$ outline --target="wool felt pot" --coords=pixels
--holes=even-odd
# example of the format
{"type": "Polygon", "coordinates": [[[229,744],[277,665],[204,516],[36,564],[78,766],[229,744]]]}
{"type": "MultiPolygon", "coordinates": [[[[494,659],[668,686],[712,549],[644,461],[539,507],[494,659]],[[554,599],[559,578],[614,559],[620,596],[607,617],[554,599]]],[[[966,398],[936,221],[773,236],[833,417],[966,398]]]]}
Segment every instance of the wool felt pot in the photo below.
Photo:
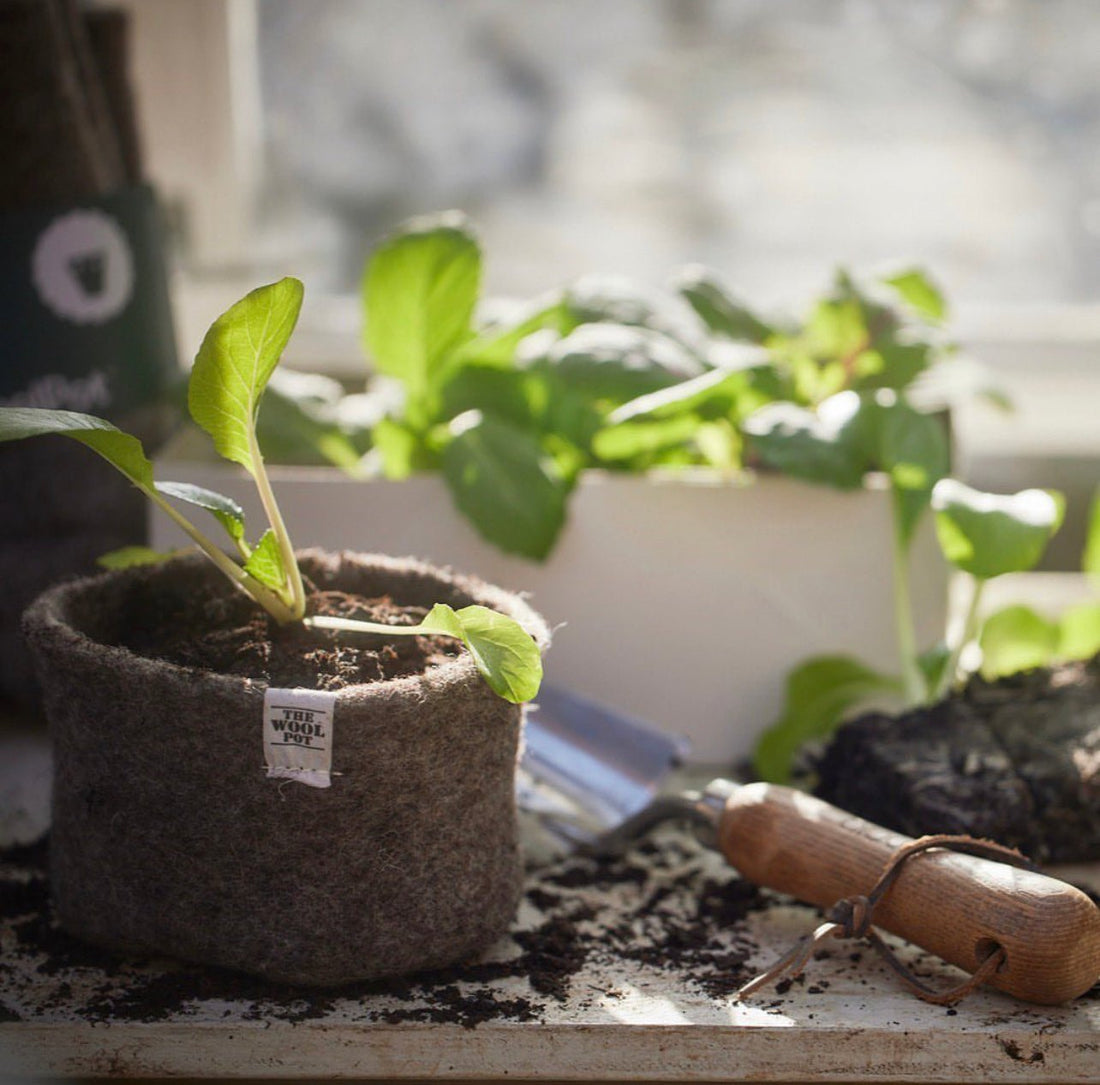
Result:
{"type": "MultiPolygon", "coordinates": [[[[521,870],[513,790],[522,710],[491,693],[466,651],[411,677],[345,687],[335,697],[331,787],[317,788],[265,775],[262,741],[264,683],[148,659],[116,645],[127,622],[160,577],[198,581],[221,575],[199,556],[75,581],[48,591],[29,608],[24,623],[43,689],[56,754],[50,868],[58,920],[72,933],[117,951],[168,955],[238,969],[283,982],[329,985],[447,965],[476,954],[506,931],[518,900],[521,870]]],[[[415,561],[310,551],[301,555],[302,572],[318,586],[417,606],[485,604],[516,618],[544,648],[550,639],[543,621],[517,596],[415,561]]]]}

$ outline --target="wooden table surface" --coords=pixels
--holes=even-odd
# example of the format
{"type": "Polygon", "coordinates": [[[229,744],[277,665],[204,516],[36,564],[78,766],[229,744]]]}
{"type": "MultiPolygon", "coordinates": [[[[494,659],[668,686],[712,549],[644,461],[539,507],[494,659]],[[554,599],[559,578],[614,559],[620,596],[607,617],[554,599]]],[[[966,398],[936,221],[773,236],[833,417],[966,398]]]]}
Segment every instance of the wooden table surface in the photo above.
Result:
{"type": "MultiPolygon", "coordinates": [[[[683,829],[662,829],[630,868],[652,867],[631,881],[579,884],[561,864],[533,870],[514,930],[488,957],[498,962],[524,961],[524,933],[544,929],[548,909],[567,909],[584,940],[585,960],[553,991],[535,989],[521,967],[488,980],[484,969],[415,982],[398,989],[315,994],[235,987],[215,974],[158,960],[101,965],[79,953],[57,952],[52,939],[33,935],[40,919],[26,871],[10,863],[0,871],[0,892],[10,900],[0,930],[0,1081],[32,1076],[440,1080],[1100,1082],[1100,986],[1068,1007],[1030,1006],[994,992],[978,992],[953,1011],[922,1003],[903,991],[872,951],[856,943],[835,943],[828,957],[812,962],[803,980],[739,1004],[722,991],[722,960],[742,960],[747,972],[766,966],[818,922],[814,910],[772,897],[702,947],[673,946],[694,919],[693,887],[706,886],[711,895],[732,892],[738,881],[716,855],[698,847],[683,829]],[[152,992],[160,992],[155,1012],[141,1003],[152,992]],[[697,968],[674,967],[686,958],[702,962],[697,968]],[[489,1007],[487,1014],[471,1015],[469,1006],[489,1007]]],[[[48,755],[41,732],[9,726],[0,738],[0,794],[5,840],[32,840],[44,830],[48,755]]],[[[924,977],[950,985],[960,975],[912,947],[901,947],[904,958],[924,977]]],[[[1079,868],[1072,876],[1100,881],[1100,869],[1079,868]]]]}

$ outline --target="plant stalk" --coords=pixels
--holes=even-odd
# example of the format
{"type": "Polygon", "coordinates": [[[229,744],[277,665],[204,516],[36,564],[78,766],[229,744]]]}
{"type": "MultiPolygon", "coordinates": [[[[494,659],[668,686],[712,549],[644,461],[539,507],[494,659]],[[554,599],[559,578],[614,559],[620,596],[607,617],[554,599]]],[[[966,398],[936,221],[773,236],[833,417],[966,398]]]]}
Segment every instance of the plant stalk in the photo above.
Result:
{"type": "MultiPolygon", "coordinates": [[[[318,615],[305,618],[302,623],[312,628],[386,635],[419,635],[427,632],[422,624],[408,626],[377,623],[354,619],[318,615]]],[[[433,635],[450,635],[434,628],[429,632],[433,635]]]]}
{"type": "Polygon", "coordinates": [[[941,699],[948,694],[956,682],[962,650],[974,637],[978,609],[983,590],[987,582],[986,578],[972,577],[973,586],[964,621],[958,638],[953,646],[936,692],[936,699],[941,699]]]}
{"type": "Polygon", "coordinates": [[[248,594],[279,622],[284,624],[299,618],[276,594],[253,578],[209,539],[155,490],[143,489],[147,496],[177,524],[228,579],[248,594]]]}
{"type": "Polygon", "coordinates": [[[270,525],[275,533],[288,582],[290,596],[289,605],[290,621],[301,620],[305,613],[306,598],[301,574],[293,547],[265,468],[263,458],[258,445],[254,428],[249,431],[250,452],[253,465],[253,478],[256,483],[261,502],[270,525]]]}
{"type": "Polygon", "coordinates": [[[902,535],[900,518],[895,504],[893,542],[893,582],[895,625],[905,702],[911,706],[923,703],[927,698],[928,690],[919,665],[912,608],[910,584],[909,549],[902,535]]]}

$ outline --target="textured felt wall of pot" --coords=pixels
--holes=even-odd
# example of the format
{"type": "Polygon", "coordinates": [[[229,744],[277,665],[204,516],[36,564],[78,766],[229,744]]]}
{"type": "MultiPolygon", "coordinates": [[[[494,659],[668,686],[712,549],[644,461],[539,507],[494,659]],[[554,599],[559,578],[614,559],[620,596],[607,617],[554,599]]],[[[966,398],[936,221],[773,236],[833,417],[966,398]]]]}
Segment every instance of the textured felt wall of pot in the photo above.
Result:
{"type": "MultiPolygon", "coordinates": [[[[505,932],[517,904],[520,872],[513,782],[522,713],[490,692],[465,653],[416,677],[344,688],[336,697],[332,787],[321,790],[264,775],[261,738],[263,683],[179,667],[110,646],[122,613],[145,582],[174,572],[164,565],[76,581],[48,591],[28,610],[25,625],[42,681],[56,757],[51,860],[52,887],[60,922],[77,935],[118,950],[171,955],[244,970],[285,982],[326,985],[444,965],[475,954],[505,932]]],[[[512,614],[545,645],[549,635],[540,618],[515,595],[408,560],[308,552],[302,568],[317,584],[371,596],[387,592],[401,605],[480,602],[512,614]]],[[[217,576],[196,558],[173,563],[180,575],[217,576]]]]}

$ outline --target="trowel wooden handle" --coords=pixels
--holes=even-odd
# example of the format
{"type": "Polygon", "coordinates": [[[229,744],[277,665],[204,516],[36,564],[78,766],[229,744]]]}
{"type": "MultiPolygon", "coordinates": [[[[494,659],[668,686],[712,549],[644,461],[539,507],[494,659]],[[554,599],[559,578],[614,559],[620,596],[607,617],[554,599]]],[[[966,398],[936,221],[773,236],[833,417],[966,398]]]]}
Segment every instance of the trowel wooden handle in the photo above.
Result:
{"type": "MultiPolygon", "coordinates": [[[[970,973],[998,946],[1004,948],[1007,960],[989,982],[1002,991],[1031,1002],[1056,1005],[1086,992],[1100,978],[1100,909],[1083,892],[1059,880],[994,861],[939,849],[910,857],[874,912],[874,925],[914,943],[970,973]]],[[[870,892],[895,850],[909,840],[803,793],[774,785],[756,783],[737,788],[727,800],[718,825],[719,847],[731,864],[749,880],[827,909],[841,898],[870,892]]]]}

